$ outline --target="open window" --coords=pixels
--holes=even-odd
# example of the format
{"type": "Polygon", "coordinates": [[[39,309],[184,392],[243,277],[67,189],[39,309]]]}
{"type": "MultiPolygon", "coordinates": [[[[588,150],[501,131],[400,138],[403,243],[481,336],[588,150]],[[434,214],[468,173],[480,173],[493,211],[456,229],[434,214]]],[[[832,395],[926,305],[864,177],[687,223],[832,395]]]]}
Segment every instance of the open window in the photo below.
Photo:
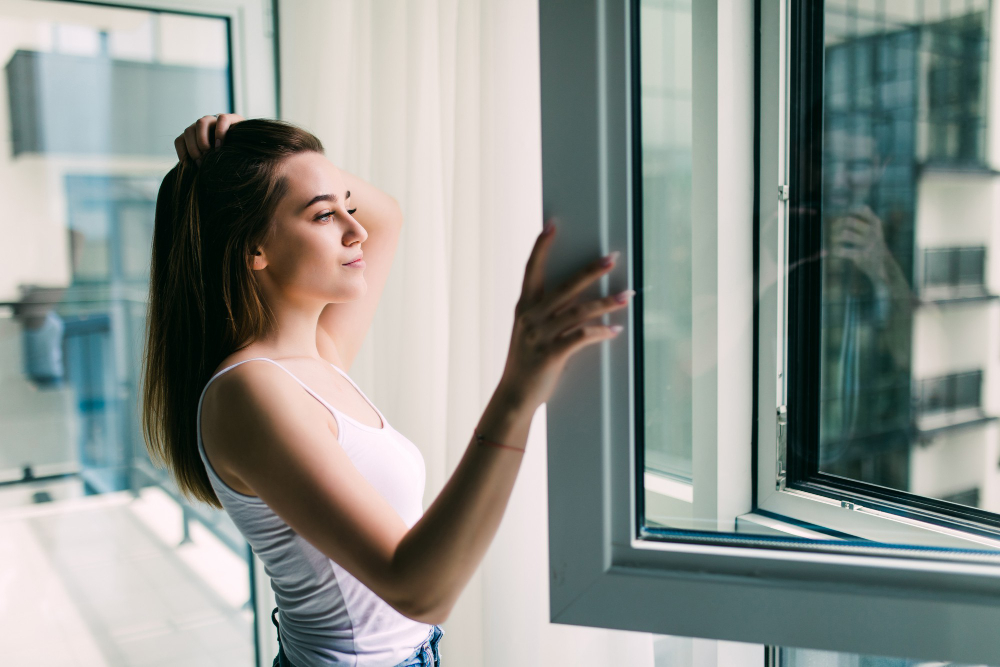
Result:
{"type": "Polygon", "coordinates": [[[637,290],[632,307],[614,320],[628,328],[618,339],[577,355],[548,407],[551,615],[556,622],[868,654],[990,663],[1000,654],[1000,469],[1000,437],[995,418],[1000,378],[1000,270],[992,267],[1000,224],[990,119],[994,113],[993,15],[988,1],[936,3],[887,0],[881,3],[761,1],[609,0],[571,3],[540,0],[544,206],[563,221],[549,264],[552,285],[597,254],[621,249],[623,261],[600,291],[637,290]]]}
{"type": "Polygon", "coordinates": [[[870,540],[890,542],[905,525],[917,527],[906,539],[922,544],[993,548],[1000,536],[997,434],[990,385],[998,371],[991,347],[999,332],[995,329],[996,301],[986,267],[990,240],[1000,222],[990,200],[999,182],[990,170],[987,136],[989,74],[990,8],[986,1],[932,7],[898,0],[864,12],[848,2],[791,7],[787,208],[776,245],[788,248],[778,262],[787,281],[777,334],[787,342],[787,355],[777,367],[778,408],[787,410],[787,438],[778,437],[777,482],[761,495],[761,508],[870,540]],[[837,512],[820,520],[812,507],[818,497],[867,514],[879,513],[887,521],[856,520],[856,512],[837,512]]]}

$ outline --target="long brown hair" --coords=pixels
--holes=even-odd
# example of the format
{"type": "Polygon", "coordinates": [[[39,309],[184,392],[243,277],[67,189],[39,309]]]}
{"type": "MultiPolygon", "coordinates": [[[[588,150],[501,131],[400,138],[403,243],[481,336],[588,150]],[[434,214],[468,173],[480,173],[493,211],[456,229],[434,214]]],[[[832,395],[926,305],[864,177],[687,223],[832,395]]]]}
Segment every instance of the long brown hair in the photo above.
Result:
{"type": "Polygon", "coordinates": [[[152,462],[159,467],[168,467],[183,495],[221,508],[197,449],[196,412],[200,395],[211,374],[226,356],[258,339],[274,322],[253,274],[253,253],[273,232],[272,214],[289,187],[280,169],[283,159],[303,151],[324,152],[317,137],[285,121],[253,119],[234,123],[226,133],[223,145],[204,154],[200,168],[189,160],[177,164],[163,179],[157,196],[150,273],[150,286],[142,377],[142,430],[152,462]]]}

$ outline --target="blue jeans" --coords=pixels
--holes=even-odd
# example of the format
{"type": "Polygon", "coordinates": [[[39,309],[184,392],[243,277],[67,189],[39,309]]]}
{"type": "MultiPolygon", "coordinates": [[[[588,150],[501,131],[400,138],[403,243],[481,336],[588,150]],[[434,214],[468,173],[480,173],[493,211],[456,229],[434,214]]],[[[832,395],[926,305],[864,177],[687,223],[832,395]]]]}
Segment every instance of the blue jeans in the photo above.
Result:
{"type": "MultiPolygon", "coordinates": [[[[444,632],[439,626],[433,625],[431,635],[407,658],[394,667],[440,667],[441,661],[439,650],[439,644],[444,632]]],[[[279,651],[273,662],[272,667],[295,667],[286,656],[281,645],[280,628],[278,634],[279,651]]],[[[278,629],[278,623],[276,619],[277,606],[272,612],[272,622],[278,629]]]]}

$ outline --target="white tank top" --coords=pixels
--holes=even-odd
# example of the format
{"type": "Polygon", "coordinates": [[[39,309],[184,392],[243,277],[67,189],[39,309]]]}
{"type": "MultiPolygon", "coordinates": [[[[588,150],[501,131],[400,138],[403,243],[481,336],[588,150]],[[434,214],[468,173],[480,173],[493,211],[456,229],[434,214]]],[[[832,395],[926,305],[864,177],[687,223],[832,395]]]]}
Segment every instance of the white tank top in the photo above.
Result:
{"type": "MultiPolygon", "coordinates": [[[[223,507],[264,565],[277,601],[282,648],[295,667],[392,667],[405,659],[432,633],[433,626],[404,617],[332,560],[296,533],[261,499],[235,491],[220,478],[208,460],[201,437],[200,420],[204,389],[197,410],[198,448],[213,487],[223,507]]],[[[240,361],[219,371],[205,384],[205,390],[219,376],[238,365],[258,359],[280,366],[333,414],[338,427],[338,441],[359,471],[398,513],[409,528],[421,517],[426,467],[417,446],[390,426],[382,414],[345,372],[335,366],[379,415],[384,428],[367,426],[333,407],[282,365],[271,359],[261,357],[240,361]]]]}

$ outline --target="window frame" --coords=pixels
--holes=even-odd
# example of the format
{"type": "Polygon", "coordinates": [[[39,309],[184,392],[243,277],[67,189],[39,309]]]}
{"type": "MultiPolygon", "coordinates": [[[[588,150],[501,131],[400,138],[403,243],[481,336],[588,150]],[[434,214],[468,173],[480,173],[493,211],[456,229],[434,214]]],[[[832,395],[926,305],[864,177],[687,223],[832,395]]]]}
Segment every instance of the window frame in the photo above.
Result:
{"type": "MultiPolygon", "coordinates": [[[[762,261],[756,281],[754,198],[759,200],[761,258],[782,252],[777,223],[782,217],[784,116],[785,0],[760,0],[756,14],[753,3],[693,1],[694,159],[693,245],[695,254],[693,338],[699,341],[693,390],[694,486],[692,497],[698,520],[735,533],[689,532],[644,539],[640,533],[644,473],[636,453],[637,308],[642,306],[641,288],[630,310],[613,318],[627,328],[615,341],[581,351],[567,366],[560,387],[547,405],[550,563],[550,617],[553,622],[765,644],[968,662],[988,662],[1000,653],[1000,568],[953,556],[950,560],[930,558],[930,549],[870,550],[859,556],[856,544],[835,539],[813,546],[800,539],[813,533],[808,527],[781,528],[783,522],[760,513],[762,489],[774,488],[778,430],[771,398],[778,395],[780,272],[762,261]],[[789,537],[778,544],[739,531],[740,522],[775,525],[789,537]],[[759,30],[759,110],[755,98],[755,36],[759,30]],[[754,112],[759,119],[759,163],[754,164],[754,112]],[[757,485],[749,477],[757,453],[757,485]]],[[[539,0],[543,190],[546,210],[563,221],[547,266],[546,286],[558,285],[588,259],[613,249],[622,250],[621,266],[587,294],[611,294],[632,282],[635,206],[632,131],[636,118],[630,82],[635,24],[630,0],[539,0]]],[[[768,495],[805,504],[826,535],[834,514],[885,523],[881,516],[830,506],[825,499],[793,490],[768,495]]],[[[893,527],[925,532],[926,528],[893,518],[893,527]]]]}

